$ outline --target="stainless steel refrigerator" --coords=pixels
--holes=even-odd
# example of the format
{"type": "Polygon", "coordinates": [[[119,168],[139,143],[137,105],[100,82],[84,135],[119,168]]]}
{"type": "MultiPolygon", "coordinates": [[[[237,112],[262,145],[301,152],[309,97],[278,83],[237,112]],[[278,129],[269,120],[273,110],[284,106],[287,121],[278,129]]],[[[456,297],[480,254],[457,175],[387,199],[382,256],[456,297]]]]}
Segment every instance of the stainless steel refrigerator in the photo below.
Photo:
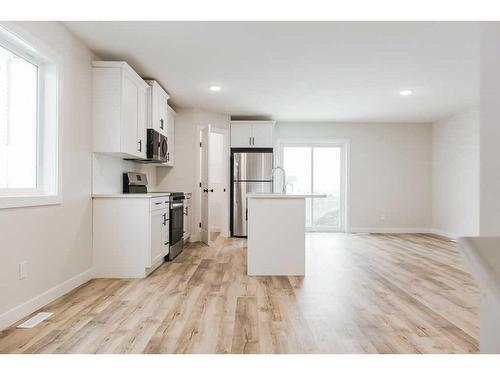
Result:
{"type": "Polygon", "coordinates": [[[272,192],[272,178],[273,158],[272,149],[264,150],[248,150],[242,151],[232,150],[231,157],[232,188],[231,195],[232,202],[231,207],[231,236],[242,237],[247,237],[247,201],[246,194],[250,192],[272,192]]]}

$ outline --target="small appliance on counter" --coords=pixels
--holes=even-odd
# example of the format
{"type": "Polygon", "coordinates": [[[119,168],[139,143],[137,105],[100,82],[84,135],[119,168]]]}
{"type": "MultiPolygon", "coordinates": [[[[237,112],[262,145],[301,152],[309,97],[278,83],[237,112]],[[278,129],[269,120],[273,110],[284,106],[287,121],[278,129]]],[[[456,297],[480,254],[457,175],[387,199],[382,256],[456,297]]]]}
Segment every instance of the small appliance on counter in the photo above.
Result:
{"type": "MultiPolygon", "coordinates": [[[[168,258],[171,260],[181,253],[183,249],[184,221],[184,204],[185,194],[182,192],[148,192],[151,194],[160,195],[164,194],[169,196],[169,236],[170,248],[168,258]]],[[[123,194],[147,194],[147,177],[144,173],[132,172],[127,172],[123,174],[123,194]]]]}
{"type": "Polygon", "coordinates": [[[147,176],[142,173],[131,172],[127,172],[123,174],[123,194],[135,193],[139,193],[143,194],[147,193],[147,176]]]}

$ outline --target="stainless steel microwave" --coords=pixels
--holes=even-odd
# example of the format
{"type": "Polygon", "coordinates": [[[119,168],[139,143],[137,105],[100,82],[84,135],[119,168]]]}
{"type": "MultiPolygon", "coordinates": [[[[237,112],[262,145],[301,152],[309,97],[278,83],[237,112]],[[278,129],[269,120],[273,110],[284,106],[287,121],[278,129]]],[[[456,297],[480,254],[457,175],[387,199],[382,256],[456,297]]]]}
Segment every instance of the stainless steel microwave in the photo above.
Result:
{"type": "Polygon", "coordinates": [[[161,134],[153,129],[147,129],[147,161],[163,163],[169,161],[169,153],[168,146],[167,137],[161,134]]]}

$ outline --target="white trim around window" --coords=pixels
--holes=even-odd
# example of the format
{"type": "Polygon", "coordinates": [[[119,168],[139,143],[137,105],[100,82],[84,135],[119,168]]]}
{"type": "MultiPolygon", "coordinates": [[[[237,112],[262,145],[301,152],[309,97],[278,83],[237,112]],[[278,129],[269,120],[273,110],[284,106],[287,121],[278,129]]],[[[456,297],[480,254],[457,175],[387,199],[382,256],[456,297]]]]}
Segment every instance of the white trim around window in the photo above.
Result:
{"type": "Polygon", "coordinates": [[[61,69],[62,57],[51,48],[16,24],[6,23],[0,25],[0,46],[38,67],[37,110],[36,161],[36,189],[0,189],[0,208],[9,208],[58,204],[62,203],[62,162],[60,157],[61,153],[62,138],[60,124],[60,112],[62,100],[61,90],[62,86],[61,69]]]}

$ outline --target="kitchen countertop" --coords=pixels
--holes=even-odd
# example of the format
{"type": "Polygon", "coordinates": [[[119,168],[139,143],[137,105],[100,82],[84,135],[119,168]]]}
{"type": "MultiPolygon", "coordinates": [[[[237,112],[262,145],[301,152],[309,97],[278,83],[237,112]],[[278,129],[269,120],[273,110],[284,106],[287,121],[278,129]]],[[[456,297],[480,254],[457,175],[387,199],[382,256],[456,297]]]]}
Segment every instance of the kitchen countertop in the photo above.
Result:
{"type": "Polygon", "coordinates": [[[325,198],[328,196],[325,194],[301,194],[285,193],[287,194],[279,193],[249,193],[245,196],[248,198],[273,199],[292,199],[315,198],[325,198]]]}
{"type": "Polygon", "coordinates": [[[125,194],[121,193],[111,194],[94,194],[93,193],[92,198],[130,198],[134,199],[141,198],[151,198],[164,196],[168,196],[171,194],[169,193],[161,193],[149,192],[151,193],[137,194],[125,194]]]}

